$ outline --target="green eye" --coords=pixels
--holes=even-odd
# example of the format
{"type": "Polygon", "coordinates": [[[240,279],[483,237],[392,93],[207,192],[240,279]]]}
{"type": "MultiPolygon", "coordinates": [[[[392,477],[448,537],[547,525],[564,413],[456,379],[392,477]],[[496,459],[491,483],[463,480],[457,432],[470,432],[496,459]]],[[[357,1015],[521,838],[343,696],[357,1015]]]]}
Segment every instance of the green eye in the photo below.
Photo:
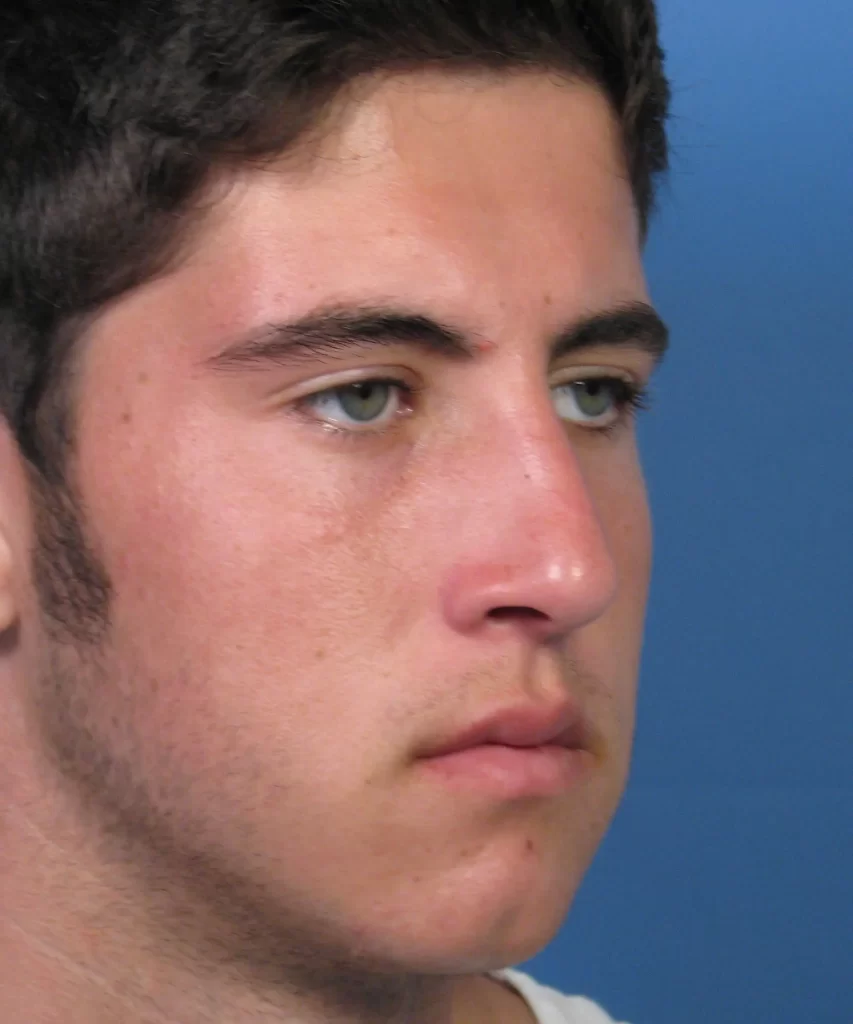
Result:
{"type": "Polygon", "coordinates": [[[625,408],[639,403],[639,390],[620,378],[602,376],[583,379],[556,386],[552,389],[556,410],[561,419],[581,425],[597,428],[607,427],[619,419],[625,408]]]}
{"type": "Polygon", "coordinates": [[[389,383],[380,381],[365,381],[346,386],[338,390],[338,400],[341,409],[356,422],[370,422],[381,415],[388,405],[391,397],[392,387],[389,383]]]}
{"type": "Polygon", "coordinates": [[[598,418],[607,414],[615,402],[612,385],[608,382],[600,379],[591,379],[586,381],[579,382],[573,385],[576,404],[583,414],[591,418],[598,418]]]}
{"type": "Polygon", "coordinates": [[[332,425],[352,428],[381,426],[401,409],[401,393],[405,387],[401,382],[377,379],[370,379],[328,389],[307,397],[304,401],[319,417],[332,425]]]}

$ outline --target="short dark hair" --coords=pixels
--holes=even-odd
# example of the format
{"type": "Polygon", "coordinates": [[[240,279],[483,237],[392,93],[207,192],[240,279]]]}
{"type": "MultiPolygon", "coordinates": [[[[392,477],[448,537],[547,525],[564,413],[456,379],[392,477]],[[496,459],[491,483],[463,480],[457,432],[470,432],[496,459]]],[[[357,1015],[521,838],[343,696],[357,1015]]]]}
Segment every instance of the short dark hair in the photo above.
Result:
{"type": "Polygon", "coordinates": [[[601,87],[621,122],[626,161],[643,235],[653,206],[655,179],[667,166],[666,120],[669,100],[653,0],[135,0],[1,0],[0,37],[0,407],[29,463],[46,479],[59,481],[69,440],[68,359],[87,316],[158,271],[180,238],[193,202],[218,165],[282,154],[305,138],[347,83],[370,73],[428,67],[553,70],[601,87]]]}

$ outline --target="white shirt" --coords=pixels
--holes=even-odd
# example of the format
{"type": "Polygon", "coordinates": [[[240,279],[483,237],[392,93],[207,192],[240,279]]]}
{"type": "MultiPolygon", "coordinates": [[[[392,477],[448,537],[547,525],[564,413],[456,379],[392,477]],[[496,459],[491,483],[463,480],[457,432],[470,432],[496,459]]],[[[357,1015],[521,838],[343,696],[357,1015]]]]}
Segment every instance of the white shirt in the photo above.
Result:
{"type": "Polygon", "coordinates": [[[508,968],[489,972],[491,977],[509,984],[522,996],[529,1005],[534,1016],[539,1024],[617,1024],[598,1005],[586,998],[566,995],[553,988],[541,984],[530,976],[515,969],[508,968]]]}

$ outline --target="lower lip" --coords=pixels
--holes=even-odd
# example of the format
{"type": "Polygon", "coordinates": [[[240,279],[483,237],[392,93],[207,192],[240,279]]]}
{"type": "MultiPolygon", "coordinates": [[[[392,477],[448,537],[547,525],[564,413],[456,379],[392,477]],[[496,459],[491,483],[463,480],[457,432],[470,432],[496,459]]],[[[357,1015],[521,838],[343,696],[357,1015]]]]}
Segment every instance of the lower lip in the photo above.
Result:
{"type": "Polygon", "coordinates": [[[516,748],[498,744],[485,744],[450,754],[428,758],[422,762],[426,770],[455,786],[490,792],[509,799],[522,797],[555,795],[570,788],[578,782],[588,768],[591,756],[588,751],[549,745],[527,748],[516,748]]]}

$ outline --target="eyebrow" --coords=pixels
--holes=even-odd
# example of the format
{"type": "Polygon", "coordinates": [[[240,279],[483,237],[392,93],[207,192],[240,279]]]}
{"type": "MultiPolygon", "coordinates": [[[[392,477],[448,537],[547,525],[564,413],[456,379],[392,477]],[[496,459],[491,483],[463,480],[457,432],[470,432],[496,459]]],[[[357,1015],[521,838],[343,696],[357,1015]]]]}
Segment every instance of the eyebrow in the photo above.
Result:
{"type": "MultiPolygon", "coordinates": [[[[204,362],[215,370],[263,369],[272,365],[289,366],[305,361],[340,357],[360,348],[400,345],[413,347],[430,354],[461,361],[475,359],[479,346],[489,343],[485,335],[469,332],[416,311],[390,306],[332,304],[321,307],[293,321],[268,324],[229,344],[204,362]]],[[[551,342],[551,362],[582,350],[599,347],[634,348],[650,354],[658,365],[668,349],[669,332],[665,323],[649,304],[637,301],[623,304],[585,317],[558,332],[551,342]]]]}

